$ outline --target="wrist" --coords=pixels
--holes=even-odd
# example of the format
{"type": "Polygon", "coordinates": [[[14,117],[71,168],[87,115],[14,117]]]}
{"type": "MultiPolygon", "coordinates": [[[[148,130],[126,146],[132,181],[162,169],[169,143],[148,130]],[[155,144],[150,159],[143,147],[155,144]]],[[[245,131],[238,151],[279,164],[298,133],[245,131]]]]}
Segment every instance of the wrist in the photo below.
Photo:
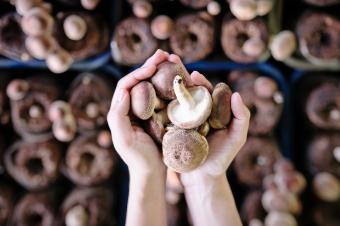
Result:
{"type": "Polygon", "coordinates": [[[158,168],[160,169],[154,170],[139,170],[131,169],[129,168],[130,181],[136,184],[149,184],[154,182],[155,183],[161,183],[165,182],[166,175],[165,168],[163,167],[158,168]]]}
{"type": "Polygon", "coordinates": [[[182,174],[181,177],[181,181],[184,187],[184,189],[189,190],[192,188],[202,187],[203,189],[205,188],[209,188],[219,186],[226,183],[227,179],[226,174],[218,175],[212,175],[206,174],[202,175],[202,174],[189,173],[187,174],[182,174]]]}

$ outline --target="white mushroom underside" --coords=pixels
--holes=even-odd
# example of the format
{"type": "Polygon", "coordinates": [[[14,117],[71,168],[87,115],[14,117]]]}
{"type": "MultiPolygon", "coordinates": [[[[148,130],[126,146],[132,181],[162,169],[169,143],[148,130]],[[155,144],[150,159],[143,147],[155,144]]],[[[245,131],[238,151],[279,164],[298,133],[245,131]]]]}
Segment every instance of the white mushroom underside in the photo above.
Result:
{"type": "Polygon", "coordinates": [[[175,125],[181,128],[186,129],[190,129],[195,128],[201,125],[206,121],[209,116],[211,112],[212,104],[212,99],[207,89],[203,93],[201,87],[195,87],[188,89],[193,99],[196,104],[192,107],[187,107],[179,104],[178,100],[172,101],[168,106],[168,115],[171,122],[175,125]]]}

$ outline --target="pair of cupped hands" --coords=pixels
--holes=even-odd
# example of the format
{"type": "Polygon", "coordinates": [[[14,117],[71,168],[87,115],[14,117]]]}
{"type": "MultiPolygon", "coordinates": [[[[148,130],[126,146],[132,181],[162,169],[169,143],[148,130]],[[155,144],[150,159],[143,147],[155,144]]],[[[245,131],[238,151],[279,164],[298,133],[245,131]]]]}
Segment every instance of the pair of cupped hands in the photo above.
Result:
{"type": "MultiPolygon", "coordinates": [[[[130,106],[130,90],[141,81],[146,80],[153,76],[156,72],[157,65],[165,61],[169,61],[180,65],[184,68],[183,63],[177,55],[171,54],[161,50],[157,50],[155,54],[148,59],[142,66],[124,77],[117,84],[107,119],[112,135],[112,139],[116,150],[120,156],[127,165],[130,173],[141,177],[155,174],[164,176],[165,181],[166,167],[162,159],[162,152],[150,136],[140,127],[132,123],[129,116],[130,106]]],[[[233,115],[231,123],[227,129],[219,130],[209,134],[207,138],[209,145],[209,154],[206,161],[200,166],[192,171],[180,174],[180,180],[183,186],[190,186],[200,182],[203,179],[212,179],[224,175],[227,169],[238,152],[244,144],[246,140],[250,117],[250,113],[238,93],[233,93],[231,100],[231,107],[233,115]]],[[[186,81],[188,86],[205,86],[211,93],[214,87],[203,75],[196,71],[190,74],[191,81],[186,81]]]]}

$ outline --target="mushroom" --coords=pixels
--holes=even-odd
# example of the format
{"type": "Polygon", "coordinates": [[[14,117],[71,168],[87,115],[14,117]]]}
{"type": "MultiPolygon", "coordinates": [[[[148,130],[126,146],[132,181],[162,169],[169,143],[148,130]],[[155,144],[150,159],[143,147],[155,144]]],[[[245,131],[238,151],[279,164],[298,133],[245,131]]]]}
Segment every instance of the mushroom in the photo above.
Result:
{"type": "Polygon", "coordinates": [[[160,15],[158,16],[152,20],[151,25],[151,31],[154,36],[158,39],[163,40],[165,40],[169,38],[173,30],[174,26],[174,24],[171,18],[165,15],[160,15]]]}
{"type": "Polygon", "coordinates": [[[63,101],[54,101],[50,106],[48,114],[49,115],[49,119],[53,122],[60,120],[62,120],[66,115],[71,114],[71,108],[69,104],[67,102],[63,101]]]}
{"type": "Polygon", "coordinates": [[[156,113],[153,113],[152,117],[147,120],[145,124],[146,124],[145,127],[147,132],[154,140],[160,144],[162,144],[163,137],[166,131],[166,130],[165,126],[170,122],[167,115],[167,110],[165,109],[162,110],[156,113]]]}
{"type": "Polygon", "coordinates": [[[167,203],[173,204],[174,205],[176,204],[180,201],[181,195],[179,194],[183,193],[183,187],[176,173],[176,172],[173,171],[169,169],[167,169],[166,186],[166,194],[165,196],[167,203]]]}
{"type": "Polygon", "coordinates": [[[64,142],[68,142],[72,140],[75,136],[77,128],[76,127],[76,123],[74,117],[71,115],[66,115],[63,119],[55,121],[53,124],[52,129],[54,135],[57,140],[64,142]]]}
{"type": "Polygon", "coordinates": [[[254,218],[250,220],[248,224],[250,226],[264,226],[263,222],[259,219],[255,218],[254,218]]]}
{"type": "Polygon", "coordinates": [[[296,220],[292,214],[283,212],[276,211],[272,211],[266,216],[265,221],[265,226],[275,226],[279,225],[292,226],[296,226],[298,225],[296,220]]]}
{"type": "Polygon", "coordinates": [[[262,76],[257,77],[254,84],[254,90],[257,96],[261,97],[262,98],[273,98],[274,94],[278,91],[278,87],[276,82],[272,79],[268,77],[262,76]]]}
{"type": "Polygon", "coordinates": [[[58,49],[48,54],[46,58],[46,63],[48,67],[52,72],[57,73],[62,73],[68,70],[73,62],[73,60],[70,54],[66,51],[62,49],[58,49]]]}
{"type": "Polygon", "coordinates": [[[181,65],[166,61],[162,63],[157,66],[157,71],[153,77],[152,76],[151,81],[159,97],[166,100],[172,100],[176,98],[176,96],[173,87],[173,83],[175,76],[179,75],[183,78],[185,83],[187,83],[191,81],[185,68],[184,69],[181,65]]]}
{"type": "Polygon", "coordinates": [[[257,5],[255,0],[232,0],[229,6],[232,13],[237,19],[242,20],[251,20],[256,17],[257,13],[257,5]]]}
{"type": "Polygon", "coordinates": [[[222,129],[226,127],[230,121],[231,117],[231,98],[232,92],[228,85],[224,83],[218,83],[215,87],[212,94],[212,110],[209,119],[209,123],[212,128],[217,129],[222,129]]]}
{"type": "Polygon", "coordinates": [[[274,59],[281,61],[288,59],[295,51],[297,47],[297,43],[296,38],[293,32],[287,30],[283,31],[282,31],[275,35],[275,36],[272,40],[270,46],[271,53],[274,59]]]}
{"type": "Polygon", "coordinates": [[[71,40],[77,41],[82,39],[86,34],[87,30],[87,25],[84,19],[81,17],[77,15],[70,15],[64,20],[63,27],[64,31],[66,36],[71,40]]]}
{"type": "Polygon", "coordinates": [[[338,179],[334,176],[332,174],[325,172],[321,172],[323,173],[319,173],[314,177],[313,182],[313,188],[316,195],[322,200],[328,202],[334,202],[340,199],[340,183],[338,179]]]}
{"type": "Polygon", "coordinates": [[[54,22],[52,16],[47,13],[44,9],[37,7],[30,9],[23,17],[21,21],[22,30],[23,30],[26,35],[33,36],[39,36],[49,34],[51,34],[53,28],[53,24],[54,22]]]}
{"type": "Polygon", "coordinates": [[[167,132],[166,132],[163,138],[162,146],[163,154],[163,160],[166,165],[172,170],[181,173],[190,171],[198,167],[204,162],[207,157],[209,149],[208,143],[205,137],[198,133],[196,130],[192,129],[187,130],[178,128],[172,128],[167,132]]]}
{"type": "Polygon", "coordinates": [[[25,46],[28,51],[30,55],[37,59],[42,60],[44,60],[47,56],[50,51],[54,48],[55,44],[54,39],[50,36],[42,36],[36,37],[32,36],[28,36],[25,41],[25,46]]]}
{"type": "Polygon", "coordinates": [[[105,130],[104,130],[100,132],[99,133],[97,137],[97,142],[100,146],[104,148],[108,148],[112,146],[112,140],[111,133],[109,131],[105,130]]]}
{"type": "Polygon", "coordinates": [[[264,209],[269,212],[272,211],[278,211],[294,213],[299,213],[301,210],[301,204],[298,199],[297,196],[291,193],[286,192],[282,192],[276,189],[271,189],[267,190],[263,193],[261,202],[264,209]]]}
{"type": "Polygon", "coordinates": [[[83,226],[88,225],[89,217],[87,212],[85,208],[82,206],[78,204],[67,211],[65,218],[65,225],[68,226],[83,226]]]}
{"type": "Polygon", "coordinates": [[[257,7],[256,9],[257,15],[262,16],[266,15],[270,12],[272,11],[273,7],[273,0],[257,0],[256,3],[257,3],[257,7]]]}
{"type": "Polygon", "coordinates": [[[210,115],[212,108],[212,100],[211,96],[209,92],[205,87],[201,86],[194,87],[187,89],[184,84],[182,76],[176,76],[173,82],[174,89],[177,99],[170,102],[167,108],[168,117],[173,124],[178,127],[184,129],[190,129],[198,127],[206,121],[210,115]]]}
{"type": "Polygon", "coordinates": [[[95,9],[101,0],[81,0],[81,4],[84,8],[88,10],[92,10],[95,9]]]}
{"type": "Polygon", "coordinates": [[[130,91],[131,97],[131,108],[134,115],[143,120],[146,120],[150,118],[153,114],[155,110],[161,109],[165,107],[163,102],[159,99],[157,98],[155,90],[153,86],[150,82],[144,81],[142,81],[132,88],[131,93],[130,91]]]}
{"type": "Polygon", "coordinates": [[[198,127],[197,131],[203,136],[206,137],[208,134],[210,130],[210,126],[208,122],[207,121],[205,122],[199,127],[198,127]]]}
{"type": "Polygon", "coordinates": [[[274,177],[275,182],[279,189],[286,192],[290,192],[296,194],[298,194],[302,192],[306,186],[306,180],[302,174],[296,171],[292,172],[288,172],[276,173],[274,177]]]}
{"type": "Polygon", "coordinates": [[[250,56],[255,57],[259,57],[263,54],[266,49],[266,45],[265,44],[261,39],[257,38],[251,38],[244,42],[244,43],[242,47],[243,52],[250,56]]]}
{"type": "Polygon", "coordinates": [[[218,16],[216,15],[220,14],[221,10],[221,8],[220,4],[216,1],[212,1],[208,3],[207,8],[208,13],[213,16],[218,16]]]}
{"type": "Polygon", "coordinates": [[[26,95],[29,90],[29,85],[25,80],[15,79],[16,80],[12,80],[7,87],[6,93],[10,100],[15,101],[17,101],[23,99],[26,95]]]}
{"type": "Polygon", "coordinates": [[[42,0],[15,0],[15,7],[18,14],[22,16],[23,15],[29,11],[32,8],[36,6],[38,6],[43,3],[42,0]]]}
{"type": "Polygon", "coordinates": [[[153,8],[150,2],[143,0],[138,0],[140,1],[136,1],[133,5],[133,12],[136,17],[141,18],[146,18],[150,16],[153,10],[153,8]]]}

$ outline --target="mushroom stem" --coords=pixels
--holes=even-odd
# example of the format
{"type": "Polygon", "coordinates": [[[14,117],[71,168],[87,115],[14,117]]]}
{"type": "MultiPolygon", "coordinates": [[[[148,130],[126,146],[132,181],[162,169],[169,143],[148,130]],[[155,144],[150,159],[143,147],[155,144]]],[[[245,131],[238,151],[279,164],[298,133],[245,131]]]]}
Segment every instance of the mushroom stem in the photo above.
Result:
{"type": "Polygon", "coordinates": [[[192,97],[188,90],[186,88],[183,82],[183,78],[181,76],[177,75],[174,80],[174,81],[173,85],[175,94],[177,99],[180,104],[181,105],[189,109],[195,106],[195,102],[192,97]]]}

